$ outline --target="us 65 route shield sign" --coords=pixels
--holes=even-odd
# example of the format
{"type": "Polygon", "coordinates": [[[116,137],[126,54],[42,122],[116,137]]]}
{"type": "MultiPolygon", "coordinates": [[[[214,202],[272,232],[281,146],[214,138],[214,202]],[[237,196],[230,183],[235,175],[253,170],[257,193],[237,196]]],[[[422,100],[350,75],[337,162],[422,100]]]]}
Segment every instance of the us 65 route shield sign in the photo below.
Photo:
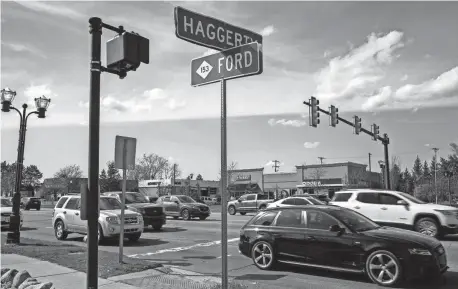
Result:
{"type": "Polygon", "coordinates": [[[199,86],[216,82],[225,79],[231,79],[253,75],[262,74],[262,57],[261,44],[254,42],[209,55],[191,60],[191,86],[199,86]]]}

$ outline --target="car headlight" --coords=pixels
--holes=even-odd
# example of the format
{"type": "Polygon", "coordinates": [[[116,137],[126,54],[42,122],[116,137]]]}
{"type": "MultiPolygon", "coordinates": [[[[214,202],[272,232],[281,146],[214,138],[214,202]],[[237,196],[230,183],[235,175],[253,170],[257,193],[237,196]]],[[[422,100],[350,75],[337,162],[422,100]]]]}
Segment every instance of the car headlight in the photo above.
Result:
{"type": "Polygon", "coordinates": [[[414,248],[412,249],[408,249],[410,254],[417,255],[431,256],[432,255],[430,251],[425,249],[414,248]]]}
{"type": "Polygon", "coordinates": [[[456,215],[458,214],[458,210],[434,210],[441,213],[444,215],[449,216],[456,215]]]}
{"type": "Polygon", "coordinates": [[[113,224],[120,224],[119,219],[117,216],[113,216],[111,217],[107,217],[106,220],[108,223],[113,224]]]}
{"type": "Polygon", "coordinates": [[[137,219],[139,223],[143,223],[143,218],[141,214],[137,216],[137,219]]]}

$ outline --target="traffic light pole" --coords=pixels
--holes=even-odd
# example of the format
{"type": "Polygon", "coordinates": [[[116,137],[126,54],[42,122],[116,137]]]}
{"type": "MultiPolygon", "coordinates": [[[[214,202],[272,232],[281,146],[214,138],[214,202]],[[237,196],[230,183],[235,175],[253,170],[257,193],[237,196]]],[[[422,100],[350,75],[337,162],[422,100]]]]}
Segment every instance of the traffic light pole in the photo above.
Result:
{"type": "MultiPolygon", "coordinates": [[[[390,176],[389,171],[389,158],[388,151],[389,139],[387,134],[385,133],[383,137],[382,137],[378,135],[376,137],[377,140],[381,141],[384,147],[385,170],[385,186],[387,190],[391,190],[390,176]]],[[[355,124],[349,121],[338,116],[337,115],[337,119],[342,122],[350,126],[355,127],[355,124]]],[[[366,129],[361,127],[360,131],[365,133],[373,138],[375,137],[374,133],[366,129]]],[[[329,116],[331,115],[329,112],[318,107],[318,111],[325,114],[329,116]]],[[[303,104],[308,105],[306,106],[311,106],[310,102],[304,101],[303,104]]]]}

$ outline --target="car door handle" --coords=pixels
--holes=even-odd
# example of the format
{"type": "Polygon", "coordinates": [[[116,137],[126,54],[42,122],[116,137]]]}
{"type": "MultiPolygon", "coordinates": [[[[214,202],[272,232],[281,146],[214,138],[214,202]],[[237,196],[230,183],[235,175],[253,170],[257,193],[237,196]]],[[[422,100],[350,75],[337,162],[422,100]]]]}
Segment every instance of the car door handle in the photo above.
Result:
{"type": "Polygon", "coordinates": [[[63,214],[66,214],[68,212],[64,211],[63,210],[63,214]]]}
{"type": "Polygon", "coordinates": [[[356,209],[360,209],[360,207],[358,206],[353,207],[356,209]]]}
{"type": "Polygon", "coordinates": [[[79,213],[75,213],[76,216],[79,216],[79,213]]]}
{"type": "Polygon", "coordinates": [[[386,207],[382,207],[381,210],[387,210],[387,208],[386,207]]]}

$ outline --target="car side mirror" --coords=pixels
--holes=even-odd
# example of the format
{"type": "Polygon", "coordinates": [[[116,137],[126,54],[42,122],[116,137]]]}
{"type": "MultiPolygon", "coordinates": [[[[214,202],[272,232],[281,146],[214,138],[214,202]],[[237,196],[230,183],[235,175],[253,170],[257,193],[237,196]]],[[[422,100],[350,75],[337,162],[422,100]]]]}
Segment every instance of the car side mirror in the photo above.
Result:
{"type": "Polygon", "coordinates": [[[400,205],[407,206],[410,205],[404,200],[400,200],[396,202],[398,203],[396,204],[400,205]]]}
{"type": "Polygon", "coordinates": [[[174,201],[174,203],[179,204],[179,201],[174,201]]]}
{"type": "Polygon", "coordinates": [[[329,231],[338,233],[338,235],[340,235],[344,233],[345,231],[346,230],[338,225],[332,225],[329,227],[329,231]]]}
{"type": "Polygon", "coordinates": [[[242,202],[242,200],[240,199],[236,200],[239,202],[242,202]]]}

